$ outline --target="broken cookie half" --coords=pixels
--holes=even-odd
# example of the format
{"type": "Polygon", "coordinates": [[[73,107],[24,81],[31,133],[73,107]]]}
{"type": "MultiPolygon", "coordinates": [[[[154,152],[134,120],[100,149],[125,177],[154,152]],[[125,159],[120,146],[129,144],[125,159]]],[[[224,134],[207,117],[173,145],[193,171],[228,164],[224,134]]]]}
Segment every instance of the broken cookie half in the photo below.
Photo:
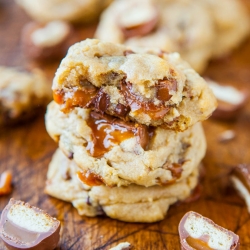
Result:
{"type": "Polygon", "coordinates": [[[216,224],[211,220],[195,212],[191,211],[184,215],[180,222],[179,227],[179,232],[181,245],[183,250],[191,250],[195,249],[200,250],[214,250],[212,249],[221,250],[230,250],[237,249],[239,242],[239,236],[228,230],[216,224]]]}
{"type": "Polygon", "coordinates": [[[169,129],[177,131],[183,131],[198,122],[207,119],[212,113],[216,107],[216,99],[206,83],[188,64],[181,60],[178,53],[166,53],[157,49],[143,49],[133,48],[107,42],[102,42],[96,39],[85,39],[87,40],[75,44],[69,50],[67,55],[62,61],[56,73],[53,83],[53,88],[54,100],[60,105],[61,109],[65,114],[77,107],[86,108],[117,117],[124,120],[131,120],[149,126],[157,126],[161,125],[169,129]]]}
{"type": "Polygon", "coordinates": [[[60,223],[57,219],[52,217],[48,214],[42,210],[36,207],[30,205],[22,201],[15,200],[12,198],[1,214],[0,229],[0,236],[8,249],[18,249],[41,250],[50,250],[55,249],[59,241],[60,223]]]}

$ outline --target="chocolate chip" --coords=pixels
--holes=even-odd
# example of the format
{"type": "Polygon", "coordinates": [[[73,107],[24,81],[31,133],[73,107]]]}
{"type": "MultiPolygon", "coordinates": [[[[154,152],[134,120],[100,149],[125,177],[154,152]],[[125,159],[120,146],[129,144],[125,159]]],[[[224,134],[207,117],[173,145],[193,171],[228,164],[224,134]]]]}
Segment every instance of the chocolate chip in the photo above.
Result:
{"type": "Polygon", "coordinates": [[[141,146],[144,150],[146,150],[148,146],[149,142],[149,135],[148,131],[147,126],[139,124],[137,124],[136,131],[135,133],[137,141],[141,146]]]}
{"type": "MultiPolygon", "coordinates": [[[[162,167],[163,169],[167,169],[167,170],[171,171],[172,176],[173,180],[174,181],[170,181],[173,182],[180,178],[182,173],[183,169],[182,167],[183,163],[172,163],[166,162],[162,167]]],[[[168,184],[170,183],[165,183],[168,184]]],[[[163,184],[164,186],[164,183],[163,184]]]]}
{"type": "Polygon", "coordinates": [[[124,56],[126,56],[131,54],[135,54],[136,53],[131,50],[126,50],[123,52],[124,56]]]}
{"type": "Polygon", "coordinates": [[[88,195],[87,199],[86,204],[90,206],[92,205],[91,200],[90,202],[90,197],[88,195]]]}
{"type": "Polygon", "coordinates": [[[69,159],[73,159],[74,153],[72,152],[68,152],[68,155],[67,156],[69,159]]]}
{"type": "Polygon", "coordinates": [[[182,142],[182,144],[181,145],[183,150],[189,149],[188,148],[192,145],[190,143],[182,142]]]}
{"type": "Polygon", "coordinates": [[[130,108],[129,107],[124,105],[120,103],[118,103],[115,107],[114,111],[115,115],[121,118],[125,118],[129,112],[130,110],[130,108]]]}
{"type": "Polygon", "coordinates": [[[171,81],[165,78],[163,80],[159,80],[157,85],[156,86],[157,92],[156,90],[156,95],[157,99],[158,99],[165,102],[166,101],[167,101],[173,96],[168,92],[172,91],[176,91],[177,89],[177,84],[176,80],[171,80],[171,81]]]}
{"type": "Polygon", "coordinates": [[[96,96],[92,99],[88,105],[86,105],[86,108],[92,108],[99,112],[103,113],[106,112],[110,104],[110,98],[108,94],[103,91],[103,89],[100,89],[96,96]]]}

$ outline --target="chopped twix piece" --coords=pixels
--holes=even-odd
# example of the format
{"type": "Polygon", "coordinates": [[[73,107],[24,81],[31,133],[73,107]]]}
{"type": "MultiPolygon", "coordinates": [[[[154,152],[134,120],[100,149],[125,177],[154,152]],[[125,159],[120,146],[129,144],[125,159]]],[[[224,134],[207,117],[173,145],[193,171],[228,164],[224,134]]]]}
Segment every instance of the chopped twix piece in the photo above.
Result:
{"type": "Polygon", "coordinates": [[[216,110],[214,111],[212,116],[215,118],[229,120],[234,119],[238,117],[246,102],[247,98],[247,93],[243,91],[237,89],[232,86],[226,85],[222,85],[209,79],[206,79],[206,80],[213,92],[218,102],[218,106],[216,110]]]}
{"type": "Polygon", "coordinates": [[[10,171],[5,171],[1,174],[0,179],[0,196],[9,194],[10,192],[11,194],[12,189],[11,185],[12,179],[12,175],[10,171]]]}
{"type": "Polygon", "coordinates": [[[66,22],[56,20],[58,21],[52,21],[46,24],[42,24],[35,22],[31,22],[25,25],[22,31],[21,41],[24,52],[29,59],[42,60],[47,60],[53,58],[61,58],[65,55],[67,51],[69,46],[73,44],[78,40],[76,32],[72,25],[66,22]]]}
{"type": "Polygon", "coordinates": [[[179,226],[179,232],[181,245],[183,250],[194,250],[192,249],[201,250],[230,250],[237,249],[238,244],[239,240],[239,236],[228,230],[215,224],[213,221],[195,212],[192,211],[185,214],[181,220],[179,226]]]}
{"type": "Polygon", "coordinates": [[[145,35],[149,33],[155,28],[159,18],[159,14],[157,8],[152,3],[145,1],[144,0],[143,5],[139,2],[134,1],[130,1],[130,3],[125,8],[122,13],[119,13],[118,24],[120,27],[123,33],[126,38],[137,36],[141,36],[145,35]],[[140,11],[138,13],[138,9],[139,7],[140,11]]]}
{"type": "Polygon", "coordinates": [[[110,249],[111,250],[128,250],[132,248],[132,245],[128,242],[123,242],[121,243],[120,243],[116,246],[110,249]]]}
{"type": "Polygon", "coordinates": [[[60,223],[59,221],[40,209],[22,201],[17,201],[12,198],[1,214],[0,229],[0,236],[4,242],[7,248],[12,250],[16,249],[43,250],[50,250],[55,249],[59,241],[60,223]]]}
{"type": "Polygon", "coordinates": [[[234,168],[231,174],[231,180],[234,186],[239,193],[245,201],[247,205],[249,213],[250,213],[250,165],[244,164],[240,164],[234,168]]]}

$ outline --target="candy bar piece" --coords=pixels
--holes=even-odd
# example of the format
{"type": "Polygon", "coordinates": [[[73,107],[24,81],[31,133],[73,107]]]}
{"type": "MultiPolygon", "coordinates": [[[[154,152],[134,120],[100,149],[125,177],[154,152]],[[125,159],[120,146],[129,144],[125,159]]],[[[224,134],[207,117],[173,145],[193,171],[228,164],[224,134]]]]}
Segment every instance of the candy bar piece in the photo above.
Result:
{"type": "Polygon", "coordinates": [[[68,47],[74,43],[78,40],[76,32],[72,25],[66,22],[62,21],[53,21],[46,24],[42,24],[35,22],[31,22],[25,25],[22,34],[22,45],[24,52],[29,59],[40,60],[44,60],[54,58],[61,58],[67,53],[68,47]]]}
{"type": "Polygon", "coordinates": [[[232,130],[226,130],[220,134],[218,138],[218,141],[222,143],[223,143],[233,140],[236,136],[235,132],[232,130]]]}
{"type": "Polygon", "coordinates": [[[10,171],[5,171],[1,174],[0,179],[0,196],[5,195],[9,195],[7,194],[11,193],[12,189],[11,185],[12,179],[12,175],[10,171]]]}
{"type": "Polygon", "coordinates": [[[245,201],[247,205],[249,213],[250,213],[250,165],[244,164],[239,164],[239,165],[235,167],[231,173],[231,180],[234,186],[239,193],[245,201]]]}
{"type": "Polygon", "coordinates": [[[237,249],[239,238],[239,236],[228,230],[215,224],[213,221],[195,212],[191,211],[184,215],[179,224],[179,232],[181,245],[183,250],[191,250],[195,249],[200,250],[230,250],[237,249]]]}
{"type": "Polygon", "coordinates": [[[133,1],[128,4],[127,8],[125,8],[121,14],[118,19],[118,23],[125,37],[127,38],[135,36],[142,36],[147,34],[151,32],[155,27],[157,23],[159,18],[159,14],[157,9],[156,8],[152,3],[148,2],[143,2],[143,6],[140,2],[138,2],[133,1]],[[140,11],[137,11],[139,7],[140,11]]]}
{"type": "Polygon", "coordinates": [[[126,242],[121,242],[123,243],[120,243],[116,246],[108,250],[128,250],[132,248],[132,245],[130,243],[126,242]]]}
{"type": "Polygon", "coordinates": [[[244,106],[246,102],[247,97],[246,93],[235,88],[233,86],[229,86],[221,85],[209,79],[206,79],[206,80],[213,92],[218,101],[218,105],[217,109],[213,112],[212,116],[219,119],[224,119],[229,120],[237,118],[244,106]]]}
{"type": "Polygon", "coordinates": [[[60,223],[59,221],[40,209],[22,201],[15,200],[12,198],[1,214],[0,229],[0,236],[4,242],[7,248],[12,250],[16,249],[43,250],[50,250],[55,249],[59,241],[60,223]]]}

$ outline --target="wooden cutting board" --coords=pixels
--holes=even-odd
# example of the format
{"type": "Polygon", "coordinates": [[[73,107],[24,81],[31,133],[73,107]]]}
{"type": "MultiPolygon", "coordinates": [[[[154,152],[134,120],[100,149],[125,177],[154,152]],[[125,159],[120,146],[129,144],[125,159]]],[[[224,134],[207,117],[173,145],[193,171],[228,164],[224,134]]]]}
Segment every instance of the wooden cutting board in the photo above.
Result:
{"type": "MultiPolygon", "coordinates": [[[[241,163],[250,163],[250,104],[249,100],[243,112],[235,122],[224,122],[210,119],[204,123],[208,146],[207,153],[203,161],[206,172],[204,179],[201,184],[203,188],[200,199],[191,203],[176,204],[169,209],[167,216],[163,221],[151,224],[133,223],[126,223],[104,217],[93,218],[81,217],[70,204],[50,197],[43,192],[45,183],[47,167],[57,146],[47,134],[44,124],[44,113],[35,120],[16,127],[0,129],[0,172],[9,169],[13,174],[13,192],[9,195],[0,198],[0,208],[1,212],[11,197],[25,201],[42,208],[62,222],[61,240],[58,249],[85,249],[106,250],[121,242],[128,241],[137,249],[180,249],[179,238],[177,228],[180,220],[184,213],[192,210],[210,218],[220,225],[233,231],[240,236],[241,249],[250,249],[250,217],[244,202],[229,184],[228,174],[232,166],[241,163]],[[235,131],[236,137],[226,143],[219,142],[218,138],[221,133],[229,129],[235,131]]],[[[23,68],[31,68],[37,66],[43,69],[51,81],[59,62],[48,62],[44,64],[38,64],[28,61],[22,53],[20,46],[20,32],[24,24],[31,20],[12,0],[1,0],[0,5],[0,65],[15,66],[23,68]]],[[[233,85],[250,89],[250,38],[241,47],[230,56],[216,61],[211,62],[204,76],[233,85]]],[[[81,38],[92,37],[96,26],[92,25],[87,27],[77,27],[81,38]]],[[[0,249],[5,249],[3,243],[0,241],[0,249]]]]}

